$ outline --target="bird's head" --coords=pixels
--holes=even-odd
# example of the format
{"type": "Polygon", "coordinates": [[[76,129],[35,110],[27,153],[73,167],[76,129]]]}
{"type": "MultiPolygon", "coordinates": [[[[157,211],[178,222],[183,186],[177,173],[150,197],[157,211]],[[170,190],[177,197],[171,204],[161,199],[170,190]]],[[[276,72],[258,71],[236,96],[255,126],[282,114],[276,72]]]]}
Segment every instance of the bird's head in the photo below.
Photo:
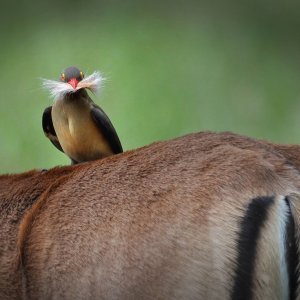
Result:
{"type": "Polygon", "coordinates": [[[43,86],[50,91],[50,94],[56,99],[61,98],[69,94],[75,93],[82,89],[88,89],[93,92],[97,92],[100,88],[104,79],[101,75],[100,72],[96,71],[89,76],[85,77],[83,72],[76,67],[72,66],[65,69],[61,74],[58,81],[53,80],[43,79],[43,86]]]}
{"type": "Polygon", "coordinates": [[[84,76],[84,73],[77,68],[73,66],[66,68],[61,74],[60,78],[58,79],[61,81],[70,84],[75,90],[77,87],[79,82],[83,80],[84,76]]]}

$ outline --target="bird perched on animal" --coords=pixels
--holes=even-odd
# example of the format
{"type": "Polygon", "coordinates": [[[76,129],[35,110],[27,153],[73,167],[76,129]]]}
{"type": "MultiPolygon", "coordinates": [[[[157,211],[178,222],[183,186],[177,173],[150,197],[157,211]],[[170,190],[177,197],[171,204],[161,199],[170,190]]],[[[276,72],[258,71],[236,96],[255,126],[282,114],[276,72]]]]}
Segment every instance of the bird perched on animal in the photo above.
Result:
{"type": "Polygon", "coordinates": [[[94,103],[87,93],[86,89],[96,92],[100,87],[103,79],[99,72],[94,72],[89,76],[85,77],[83,72],[73,66],[64,70],[58,81],[43,79],[43,86],[48,89],[54,98],[54,102],[53,106],[47,107],[43,113],[42,124],[45,135],[49,138],[56,148],[65,153],[71,160],[73,164],[94,160],[123,152],[121,144],[117,134],[113,126],[108,117],[101,108],[94,103]]]}

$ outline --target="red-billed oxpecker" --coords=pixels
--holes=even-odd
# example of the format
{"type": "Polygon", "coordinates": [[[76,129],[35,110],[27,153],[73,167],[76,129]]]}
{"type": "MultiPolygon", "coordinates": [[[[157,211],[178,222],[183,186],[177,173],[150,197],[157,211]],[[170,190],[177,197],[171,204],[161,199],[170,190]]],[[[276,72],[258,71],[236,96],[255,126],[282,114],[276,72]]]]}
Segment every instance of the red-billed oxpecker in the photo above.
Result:
{"type": "Polygon", "coordinates": [[[104,157],[123,152],[121,144],[117,134],[113,126],[108,117],[101,108],[94,103],[89,96],[86,89],[95,92],[100,88],[103,78],[99,72],[95,72],[85,78],[83,72],[73,66],[66,69],[61,75],[59,81],[49,80],[43,80],[43,86],[49,90],[54,99],[54,105],[45,109],[42,119],[42,125],[45,134],[56,147],[58,149],[66,154],[71,159],[72,164],[99,159],[104,157]]]}

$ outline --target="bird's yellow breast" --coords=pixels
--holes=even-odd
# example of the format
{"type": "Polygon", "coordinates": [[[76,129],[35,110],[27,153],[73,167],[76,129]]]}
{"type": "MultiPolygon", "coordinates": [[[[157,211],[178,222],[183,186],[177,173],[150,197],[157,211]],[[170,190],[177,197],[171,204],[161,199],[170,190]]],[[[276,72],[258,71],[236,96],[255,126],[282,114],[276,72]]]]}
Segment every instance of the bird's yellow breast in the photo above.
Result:
{"type": "Polygon", "coordinates": [[[113,154],[111,149],[101,131],[96,125],[91,115],[91,104],[82,99],[70,100],[62,99],[55,102],[52,108],[52,121],[59,141],[65,153],[71,158],[79,162],[98,159],[109,155],[113,154]]]}

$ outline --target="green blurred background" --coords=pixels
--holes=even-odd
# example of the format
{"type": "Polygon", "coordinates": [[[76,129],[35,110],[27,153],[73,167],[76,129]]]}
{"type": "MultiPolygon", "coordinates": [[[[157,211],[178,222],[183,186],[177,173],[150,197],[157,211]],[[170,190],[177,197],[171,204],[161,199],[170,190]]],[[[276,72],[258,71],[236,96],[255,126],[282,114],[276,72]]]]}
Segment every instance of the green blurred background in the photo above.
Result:
{"type": "Polygon", "coordinates": [[[163,140],[202,130],[224,131],[228,130],[258,138],[287,143],[300,143],[299,121],[300,105],[300,1],[255,0],[251,1],[216,1],[212,0],[194,1],[55,1],[1,1],[0,112],[0,173],[18,172],[34,168],[48,168],[58,165],[69,164],[69,160],[46,139],[41,128],[41,118],[44,108],[52,103],[47,92],[42,89],[39,77],[56,79],[64,68],[75,64],[88,74],[95,70],[101,70],[107,79],[101,94],[93,98],[109,115],[119,135],[125,150],[139,147],[159,140],[163,140]]]}

